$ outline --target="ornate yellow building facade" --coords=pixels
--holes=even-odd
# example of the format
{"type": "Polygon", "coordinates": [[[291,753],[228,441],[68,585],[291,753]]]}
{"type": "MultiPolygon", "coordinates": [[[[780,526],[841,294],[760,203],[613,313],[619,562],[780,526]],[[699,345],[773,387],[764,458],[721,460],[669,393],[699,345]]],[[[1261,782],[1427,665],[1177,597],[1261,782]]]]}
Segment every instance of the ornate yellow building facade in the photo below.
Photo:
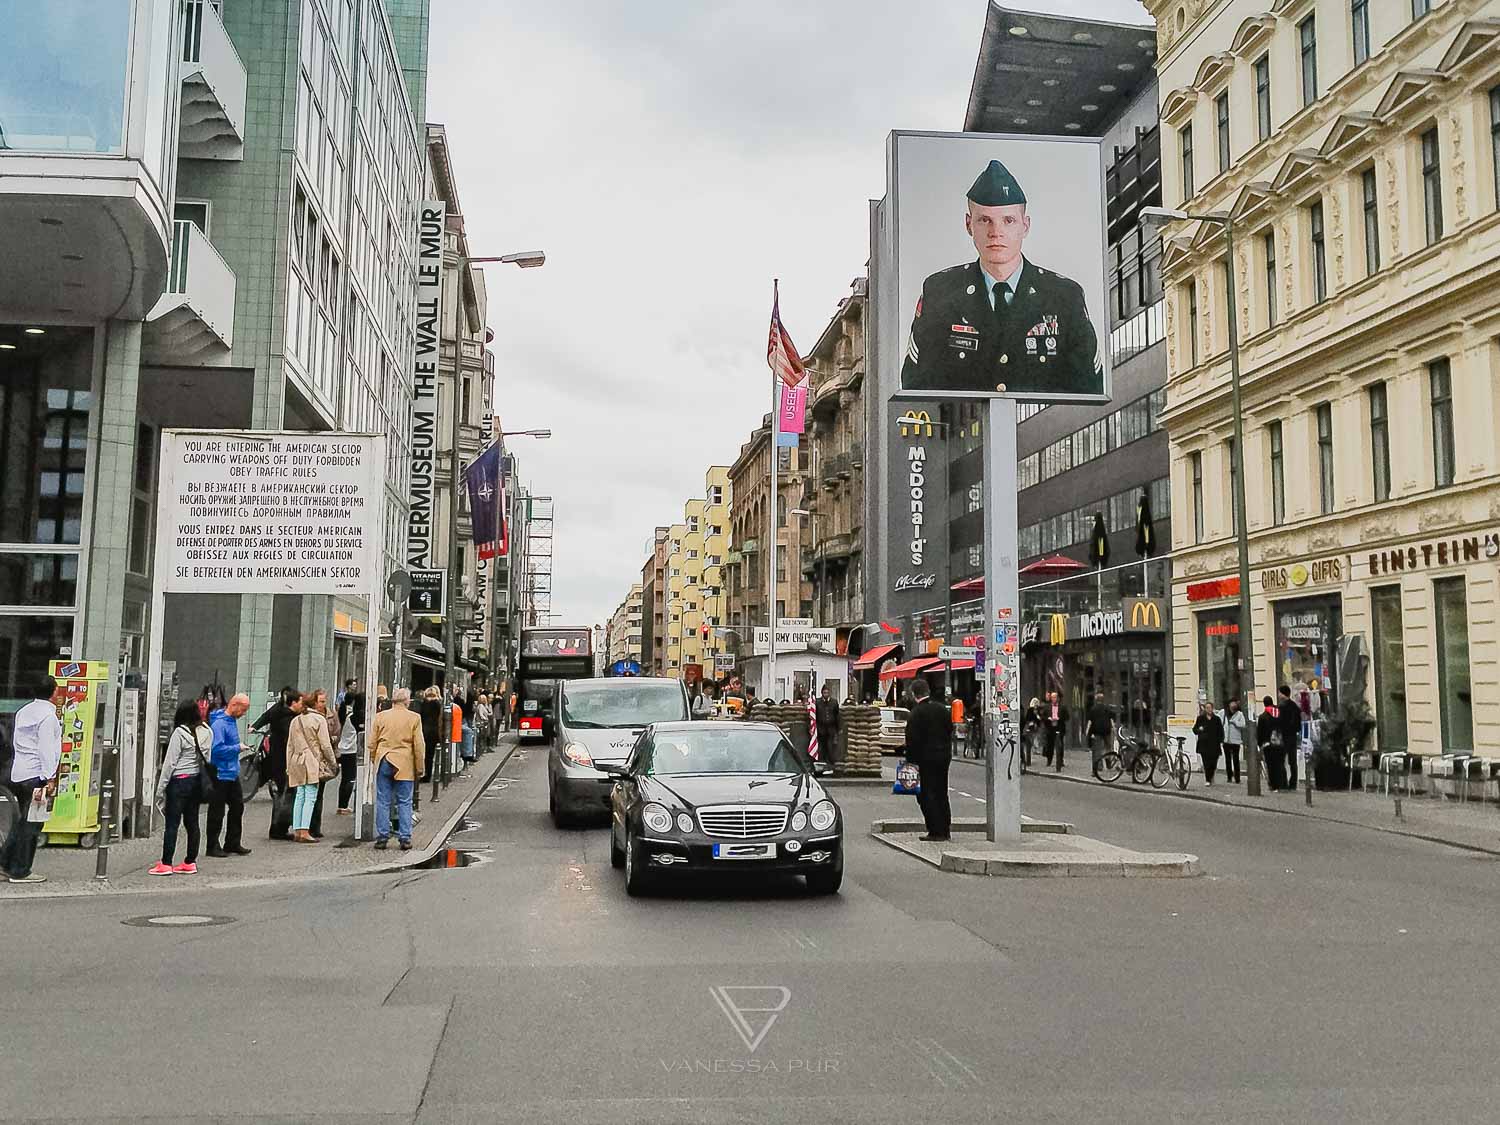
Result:
{"type": "Polygon", "coordinates": [[[1202,692],[1219,703],[1249,686],[1257,699],[1287,682],[1309,710],[1325,713],[1361,697],[1373,707],[1381,749],[1482,752],[1500,747],[1500,627],[1496,611],[1500,542],[1500,177],[1500,0],[1146,0],[1158,23],[1164,201],[1191,213],[1227,213],[1234,221],[1233,286],[1221,223],[1177,222],[1167,229],[1164,254],[1169,376],[1165,420],[1171,446],[1176,712],[1191,714],[1202,692]],[[1231,472],[1232,426],[1227,318],[1233,310],[1240,338],[1256,684],[1238,683],[1238,588],[1231,472]]]}

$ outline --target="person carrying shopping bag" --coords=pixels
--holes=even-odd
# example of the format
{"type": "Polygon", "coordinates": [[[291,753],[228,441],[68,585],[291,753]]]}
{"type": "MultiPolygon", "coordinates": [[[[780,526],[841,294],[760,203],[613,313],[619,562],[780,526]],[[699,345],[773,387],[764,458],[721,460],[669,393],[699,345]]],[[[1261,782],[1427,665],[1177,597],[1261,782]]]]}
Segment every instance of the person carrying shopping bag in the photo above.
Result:
{"type": "Polygon", "coordinates": [[[295,795],[291,822],[292,840],[299,843],[317,843],[309,831],[320,785],[326,770],[329,777],[337,767],[326,718],[315,710],[317,692],[302,694],[302,710],[292,721],[288,730],[286,752],[287,785],[295,795]]]}

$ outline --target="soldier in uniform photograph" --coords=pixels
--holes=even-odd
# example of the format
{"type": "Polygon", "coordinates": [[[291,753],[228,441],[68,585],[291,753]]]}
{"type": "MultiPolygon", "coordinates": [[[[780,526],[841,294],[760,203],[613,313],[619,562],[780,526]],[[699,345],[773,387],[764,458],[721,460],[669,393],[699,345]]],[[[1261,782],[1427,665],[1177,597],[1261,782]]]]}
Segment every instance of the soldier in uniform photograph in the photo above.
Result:
{"type": "Polygon", "coordinates": [[[911,326],[900,385],[906,390],[1078,394],[1102,394],[1103,380],[1097,335],[1090,321],[1082,288],[1073,280],[1036,265],[1021,253],[1031,222],[1023,187],[1000,161],[993,159],[968,190],[965,226],[978,253],[977,260],[942,270],[925,278],[911,326]]]}

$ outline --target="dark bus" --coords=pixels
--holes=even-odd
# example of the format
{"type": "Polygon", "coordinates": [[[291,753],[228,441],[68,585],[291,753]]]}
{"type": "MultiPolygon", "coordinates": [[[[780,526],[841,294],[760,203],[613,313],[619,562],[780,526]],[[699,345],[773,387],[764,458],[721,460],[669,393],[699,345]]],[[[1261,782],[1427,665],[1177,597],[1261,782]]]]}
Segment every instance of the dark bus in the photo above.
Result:
{"type": "Polygon", "coordinates": [[[550,741],[554,733],[556,683],[563,680],[590,678],[594,676],[594,661],[592,649],[592,630],[586,627],[523,628],[516,680],[519,710],[517,728],[521,741],[550,741]]]}

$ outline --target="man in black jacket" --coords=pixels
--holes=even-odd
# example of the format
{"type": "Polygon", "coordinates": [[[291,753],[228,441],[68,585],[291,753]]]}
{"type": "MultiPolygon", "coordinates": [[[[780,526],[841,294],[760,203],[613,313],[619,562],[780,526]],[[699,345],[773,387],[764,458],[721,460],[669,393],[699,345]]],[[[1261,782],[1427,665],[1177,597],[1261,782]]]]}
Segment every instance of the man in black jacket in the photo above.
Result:
{"type": "Polygon", "coordinates": [[[270,782],[274,800],[269,839],[290,840],[290,803],[283,798],[287,791],[287,746],[291,722],[302,710],[300,695],[295,688],[285,685],[278,694],[277,700],[251,726],[253,730],[265,730],[268,735],[267,759],[264,765],[265,774],[263,780],[270,782]]]}
{"type": "Polygon", "coordinates": [[[907,760],[918,765],[921,788],[919,800],[927,830],[922,840],[947,841],[951,832],[951,811],[948,790],[948,778],[951,759],[952,721],[949,709],[930,699],[930,688],[925,679],[916,677],[909,690],[915,702],[906,722],[904,752],[907,760]]]}
{"type": "Polygon", "coordinates": [[[1282,745],[1286,755],[1288,782],[1288,789],[1296,790],[1297,785],[1298,760],[1302,730],[1302,716],[1299,706],[1293,699],[1290,687],[1283,684],[1278,688],[1277,711],[1277,725],[1282,737],[1282,745]]]}
{"type": "Polygon", "coordinates": [[[815,705],[816,723],[820,757],[827,763],[835,763],[837,755],[837,739],[840,723],[840,707],[832,692],[831,683],[824,682],[821,694],[815,705]]]}

